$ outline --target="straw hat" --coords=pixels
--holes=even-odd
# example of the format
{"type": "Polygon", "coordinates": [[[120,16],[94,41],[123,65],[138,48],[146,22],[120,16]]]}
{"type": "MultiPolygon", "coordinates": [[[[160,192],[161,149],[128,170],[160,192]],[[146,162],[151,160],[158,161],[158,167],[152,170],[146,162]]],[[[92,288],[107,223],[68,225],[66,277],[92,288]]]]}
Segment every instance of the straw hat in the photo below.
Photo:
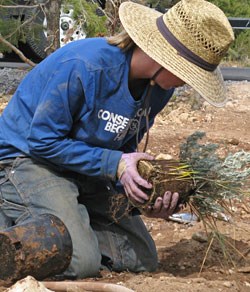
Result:
{"type": "Polygon", "coordinates": [[[202,0],[182,0],[175,5],[164,14],[142,5],[131,2],[124,2],[120,5],[119,12],[120,19],[124,28],[132,39],[144,52],[158,63],[191,86],[204,98],[213,105],[219,107],[224,105],[226,101],[226,96],[223,77],[218,67],[217,67],[223,57],[234,39],[233,31],[224,13],[216,6],[209,2],[202,0]]]}

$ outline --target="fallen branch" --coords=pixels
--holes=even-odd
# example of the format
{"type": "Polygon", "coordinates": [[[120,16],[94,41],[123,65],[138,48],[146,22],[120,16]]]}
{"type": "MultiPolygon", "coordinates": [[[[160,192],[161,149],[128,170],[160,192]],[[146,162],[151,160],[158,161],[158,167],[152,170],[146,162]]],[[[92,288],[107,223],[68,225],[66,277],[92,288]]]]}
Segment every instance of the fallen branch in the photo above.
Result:
{"type": "Polygon", "coordinates": [[[115,284],[105,283],[90,282],[64,281],[60,282],[52,281],[43,281],[44,286],[49,289],[56,291],[62,291],[60,292],[76,289],[80,292],[80,291],[109,292],[134,292],[134,290],[115,284]]]}
{"type": "Polygon", "coordinates": [[[0,35],[0,42],[1,42],[13,50],[20,58],[22,60],[26,63],[33,67],[37,66],[36,65],[36,64],[26,57],[25,56],[22,52],[13,45],[8,41],[5,39],[0,35]]]}

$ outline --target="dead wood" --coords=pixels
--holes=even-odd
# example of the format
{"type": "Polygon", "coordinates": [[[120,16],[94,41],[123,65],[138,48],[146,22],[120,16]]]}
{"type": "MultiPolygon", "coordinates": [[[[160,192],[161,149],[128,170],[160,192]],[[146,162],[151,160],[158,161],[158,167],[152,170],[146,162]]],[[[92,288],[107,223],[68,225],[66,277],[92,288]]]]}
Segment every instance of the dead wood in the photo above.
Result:
{"type": "Polygon", "coordinates": [[[77,291],[87,291],[114,292],[132,292],[134,291],[130,289],[116,284],[105,283],[87,282],[73,281],[53,282],[54,281],[48,282],[44,281],[46,282],[42,282],[45,286],[47,288],[56,291],[62,291],[60,292],[67,291],[73,291],[73,289],[77,289],[77,291]]]}

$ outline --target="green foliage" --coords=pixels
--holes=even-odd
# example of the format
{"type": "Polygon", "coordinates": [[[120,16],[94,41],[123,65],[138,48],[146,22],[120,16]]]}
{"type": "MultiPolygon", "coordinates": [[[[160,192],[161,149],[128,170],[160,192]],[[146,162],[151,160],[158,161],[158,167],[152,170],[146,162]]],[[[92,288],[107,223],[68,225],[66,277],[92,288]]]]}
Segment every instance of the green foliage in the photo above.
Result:
{"type": "MultiPolygon", "coordinates": [[[[64,0],[63,2],[66,7],[70,5],[74,7],[74,18],[76,22],[84,27],[87,37],[90,37],[108,34],[109,30],[106,12],[104,12],[103,16],[98,16],[96,12],[98,8],[98,4],[93,0],[64,0]]],[[[14,12],[14,17],[12,16],[13,12],[10,13],[9,9],[4,8],[0,8],[0,35],[17,47],[19,41],[24,42],[26,37],[25,29],[22,25],[24,21],[24,13],[20,8],[16,9],[16,15],[14,12]]],[[[230,61],[243,61],[246,65],[250,65],[250,30],[241,31],[235,31],[236,39],[229,52],[226,59],[230,61]]],[[[236,17],[250,17],[250,9],[249,0],[209,0],[213,3],[220,7],[224,11],[227,16],[236,17]]],[[[166,8],[170,8],[180,0],[140,0],[136,1],[149,6],[150,5],[160,11],[164,12],[166,8]]],[[[10,5],[17,6],[17,0],[0,0],[0,5],[10,5]]],[[[36,25],[29,25],[29,29],[34,29],[34,36],[37,35],[37,30],[41,29],[43,28],[36,25]]],[[[10,49],[0,43],[0,53],[10,49]]],[[[110,0],[106,0],[108,4],[110,0]]]]}
{"type": "Polygon", "coordinates": [[[246,66],[250,66],[250,29],[249,29],[238,33],[236,33],[236,37],[234,42],[228,54],[228,58],[230,61],[234,61],[234,60],[243,62],[246,66]]]}
{"type": "Polygon", "coordinates": [[[205,176],[210,172],[217,169],[220,164],[220,160],[216,154],[216,150],[220,147],[216,144],[206,144],[208,145],[199,144],[198,141],[202,139],[206,133],[198,131],[188,137],[185,143],[180,146],[180,160],[185,161],[190,165],[191,165],[193,169],[198,171],[200,176],[201,175],[205,176]]]}
{"type": "Polygon", "coordinates": [[[221,8],[228,17],[250,17],[250,5],[249,0],[212,0],[208,1],[216,5],[221,8]]]}
{"type": "MultiPolygon", "coordinates": [[[[0,0],[0,4],[5,6],[10,5],[17,8],[8,9],[8,8],[0,7],[0,32],[1,36],[15,46],[18,46],[18,42],[26,42],[27,32],[28,31],[30,38],[32,35],[35,40],[43,28],[41,24],[37,24],[32,19],[33,15],[31,10],[24,12],[24,8],[18,8],[18,1],[4,0],[0,0]],[[30,18],[32,21],[28,24],[24,22],[30,18]]],[[[100,35],[104,35],[107,33],[106,22],[106,17],[103,12],[103,16],[98,16],[96,12],[98,8],[98,4],[93,1],[79,0],[64,0],[63,3],[66,9],[73,6],[74,11],[74,15],[73,15],[77,25],[81,25],[86,33],[87,37],[97,36],[100,35]]],[[[9,52],[10,48],[0,43],[0,52],[9,52]]],[[[26,6],[27,5],[31,2],[27,2],[26,6]]],[[[39,9],[36,10],[39,12],[39,9]]],[[[44,12],[40,12],[41,14],[44,12]]]]}
{"type": "Polygon", "coordinates": [[[233,199],[240,199],[245,195],[250,193],[250,189],[245,189],[245,183],[249,181],[250,177],[250,153],[242,151],[237,152],[233,154],[228,154],[226,157],[220,158],[216,152],[219,146],[216,144],[203,144],[199,141],[205,136],[205,132],[196,132],[188,137],[185,143],[180,146],[180,160],[185,162],[192,167],[194,173],[193,178],[195,182],[195,186],[194,191],[189,198],[188,202],[194,212],[204,221],[211,222],[208,218],[213,217],[218,218],[230,212],[228,202],[233,199]]]}
{"type": "Polygon", "coordinates": [[[205,136],[205,132],[196,132],[188,137],[185,143],[180,146],[180,154],[181,160],[185,160],[194,170],[193,178],[195,183],[195,187],[187,202],[191,210],[202,221],[207,233],[209,229],[212,236],[210,246],[215,237],[218,241],[219,245],[226,259],[230,259],[229,247],[237,251],[220,231],[216,221],[221,220],[231,224],[233,223],[233,216],[232,207],[235,202],[246,199],[250,194],[249,181],[250,183],[250,153],[242,150],[233,154],[231,153],[224,157],[219,157],[216,152],[220,145],[207,143],[202,144],[200,140],[205,136]]]}
{"type": "Polygon", "coordinates": [[[148,3],[147,4],[153,7],[162,12],[164,12],[166,8],[170,8],[178,2],[180,1],[178,0],[150,0],[146,2],[148,3]]]}
{"type": "MultiPolygon", "coordinates": [[[[227,16],[234,17],[250,17],[250,5],[249,0],[206,0],[216,5],[222,9],[227,16]]],[[[181,0],[149,0],[145,2],[155,8],[156,7],[161,7],[163,12],[164,8],[169,8],[171,7],[175,4],[181,0]]]]}
{"type": "MultiPolygon", "coordinates": [[[[243,65],[250,66],[250,30],[237,30],[235,32],[236,40],[232,45],[230,50],[225,59],[231,61],[240,61],[243,65]]],[[[250,18],[250,4],[249,0],[207,0],[221,8],[228,17],[243,17],[250,18]]],[[[157,8],[159,11],[164,12],[165,8],[170,8],[176,3],[180,0],[149,0],[147,3],[152,5],[152,7],[157,8]]]]}
{"type": "MultiPolygon", "coordinates": [[[[10,16],[10,12],[9,9],[4,8],[0,8],[0,32],[1,36],[14,45],[17,46],[18,42],[20,41],[25,42],[25,36],[24,29],[21,24],[22,24],[22,12],[20,9],[20,14],[16,11],[13,16],[14,17],[10,16]]],[[[10,51],[10,48],[0,43],[0,52],[9,51],[10,51]]],[[[11,5],[13,1],[8,1],[9,3],[4,2],[4,5],[11,5]]]]}
{"type": "Polygon", "coordinates": [[[225,159],[222,164],[220,169],[219,172],[220,177],[222,177],[228,180],[233,181],[237,184],[240,181],[247,179],[250,175],[250,153],[242,151],[238,152],[234,153],[236,154],[229,154],[225,159]]]}
{"type": "Polygon", "coordinates": [[[105,15],[101,16],[97,15],[97,10],[100,9],[96,2],[89,0],[91,1],[81,0],[64,0],[63,3],[66,7],[72,5],[73,7],[74,12],[73,16],[75,20],[79,23],[83,24],[87,37],[91,37],[95,36],[104,35],[107,33],[106,22],[106,17],[105,15]]]}
{"type": "MultiPolygon", "coordinates": [[[[250,30],[235,30],[235,41],[232,45],[230,50],[226,58],[231,61],[240,61],[247,66],[250,66],[250,30]]],[[[228,17],[235,17],[250,18],[250,4],[249,0],[210,0],[210,2],[216,5],[221,8],[228,17]]]]}

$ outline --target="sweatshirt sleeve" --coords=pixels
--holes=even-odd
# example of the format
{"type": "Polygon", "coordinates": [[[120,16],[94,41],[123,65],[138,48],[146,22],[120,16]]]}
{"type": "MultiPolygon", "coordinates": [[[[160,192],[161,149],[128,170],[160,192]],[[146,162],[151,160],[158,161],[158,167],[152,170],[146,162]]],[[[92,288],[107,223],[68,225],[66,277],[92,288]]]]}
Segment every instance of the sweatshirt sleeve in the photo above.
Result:
{"type": "Polygon", "coordinates": [[[30,126],[30,130],[27,138],[29,150],[32,157],[45,160],[57,166],[83,174],[91,176],[103,176],[115,180],[117,167],[119,160],[123,152],[94,146],[70,137],[74,120],[74,114],[83,102],[84,94],[81,67],[77,64],[55,69],[39,96],[39,101],[37,106],[30,126]]]}

